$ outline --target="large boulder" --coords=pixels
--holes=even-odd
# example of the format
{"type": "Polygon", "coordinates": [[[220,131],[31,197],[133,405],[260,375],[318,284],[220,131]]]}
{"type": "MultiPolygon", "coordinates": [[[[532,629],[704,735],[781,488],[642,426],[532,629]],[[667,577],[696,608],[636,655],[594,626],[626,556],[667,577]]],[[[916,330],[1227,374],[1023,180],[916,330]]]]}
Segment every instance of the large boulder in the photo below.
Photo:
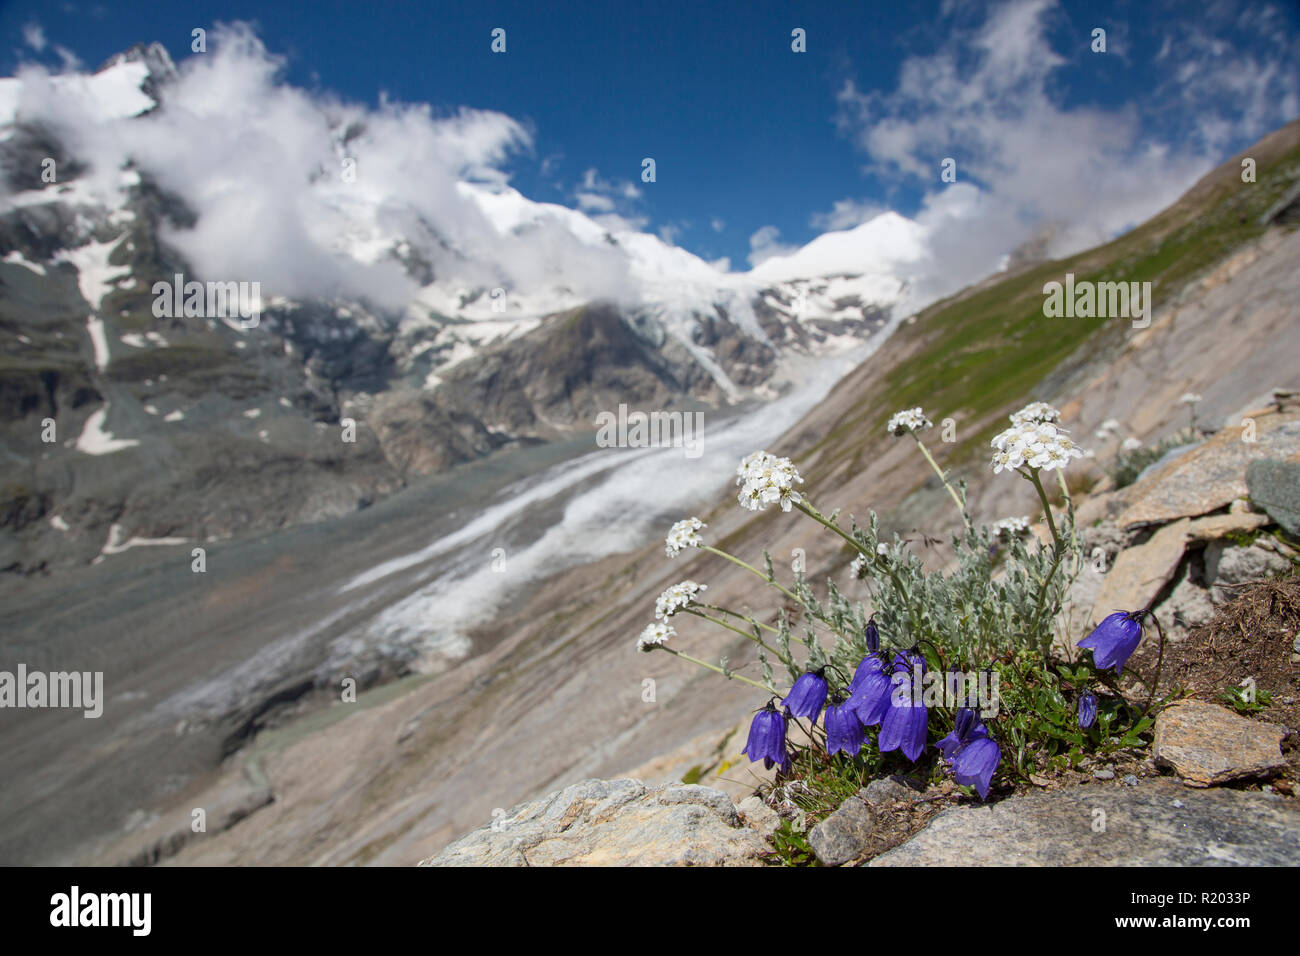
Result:
{"type": "Polygon", "coordinates": [[[1173,781],[1164,779],[1143,782],[1136,787],[1094,784],[1014,797],[993,805],[958,807],[943,812],[911,840],[871,861],[871,866],[1118,866],[1253,865],[1294,866],[1300,864],[1300,809],[1295,801],[1270,794],[1228,790],[1190,790],[1173,781]]]}

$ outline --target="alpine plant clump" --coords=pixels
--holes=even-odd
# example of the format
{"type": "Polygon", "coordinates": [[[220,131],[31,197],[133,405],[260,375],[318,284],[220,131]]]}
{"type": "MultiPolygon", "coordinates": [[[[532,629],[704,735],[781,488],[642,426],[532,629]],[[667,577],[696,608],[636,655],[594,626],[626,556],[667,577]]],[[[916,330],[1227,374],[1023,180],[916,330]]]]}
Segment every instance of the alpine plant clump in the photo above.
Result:
{"type": "Polygon", "coordinates": [[[641,652],[663,651],[755,688],[767,696],[754,714],[742,754],[778,772],[778,780],[813,779],[839,762],[872,774],[896,763],[923,775],[948,776],[982,800],[1043,769],[1077,765],[1091,753],[1143,746],[1160,666],[1143,705],[1131,702],[1118,683],[1143,636],[1143,621],[1155,619],[1150,609],[1116,610],[1076,643],[1063,609],[1065,594],[1085,562],[1063,469],[1085,454],[1068,436],[1057,409],[1036,401],[1011,416],[1011,426],[992,439],[994,473],[1013,472],[1033,487],[1041,503],[1045,542],[1033,535],[1030,516],[1007,518],[990,527],[972,523],[964,483],[952,484],[919,437],[932,424],[920,407],[897,412],[886,424],[890,435],[911,437],[955,504],[962,519],[947,572],[927,571],[908,540],[883,538],[874,511],[864,526],[819,511],[801,490],[804,480],[791,460],[757,450],[737,468],[738,503],[749,510],[797,511],[839,538],[851,557],[848,580],[866,584],[865,603],[850,599],[829,574],[819,596],[797,562],[787,583],[780,580],[766,551],[760,568],[705,541],[706,524],[693,516],[673,524],[664,543],[669,558],[704,552],[734,563],[777,593],[776,611],[733,610],[704,601],[707,585],[688,579],[664,591],[636,645],[641,652]],[[689,655],[669,643],[686,618],[697,617],[753,643],[758,675],[741,675],[724,656],[717,664],[689,655]],[[1053,471],[1065,504],[1055,513],[1043,481],[1053,471]]]}

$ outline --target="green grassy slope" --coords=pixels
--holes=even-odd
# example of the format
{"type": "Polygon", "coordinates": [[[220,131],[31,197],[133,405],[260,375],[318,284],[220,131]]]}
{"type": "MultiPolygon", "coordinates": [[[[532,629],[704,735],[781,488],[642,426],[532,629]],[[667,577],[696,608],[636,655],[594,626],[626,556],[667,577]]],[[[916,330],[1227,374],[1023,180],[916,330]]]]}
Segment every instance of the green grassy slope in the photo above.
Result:
{"type": "Polygon", "coordinates": [[[841,417],[815,443],[797,450],[802,458],[817,458],[809,476],[813,481],[846,465],[855,467],[873,443],[861,441],[862,435],[883,435],[885,422],[892,411],[918,405],[956,415],[963,424],[959,442],[947,451],[950,464],[964,461],[983,448],[1007,412],[1029,400],[1034,387],[1101,330],[1127,324],[1125,319],[1044,318],[1043,285],[1072,271],[1077,281],[1150,281],[1156,307],[1169,299],[1189,280],[1265,230],[1259,218],[1300,176],[1300,121],[1294,121],[1205,176],[1169,209],[1116,240],[1065,259],[1033,265],[1012,275],[989,280],[926,308],[912,324],[902,326],[873,361],[870,380],[856,372],[838,387],[858,392],[841,417]],[[1241,156],[1251,156],[1257,161],[1257,182],[1241,183],[1241,156]]]}

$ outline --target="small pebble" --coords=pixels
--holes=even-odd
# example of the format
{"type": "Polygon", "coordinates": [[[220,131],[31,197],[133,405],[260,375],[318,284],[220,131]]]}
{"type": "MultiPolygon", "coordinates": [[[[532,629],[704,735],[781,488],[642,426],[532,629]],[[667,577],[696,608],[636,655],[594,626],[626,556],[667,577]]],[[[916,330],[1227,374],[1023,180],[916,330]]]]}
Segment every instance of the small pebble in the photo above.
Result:
{"type": "Polygon", "coordinates": [[[1104,768],[1093,771],[1092,775],[1095,779],[1102,780],[1109,780],[1115,778],[1115,771],[1109,767],[1104,768]]]}
{"type": "Polygon", "coordinates": [[[1129,774],[1122,778],[1122,783],[1127,786],[1134,787],[1138,785],[1139,781],[1137,776],[1133,774],[1129,774]]]}
{"type": "Polygon", "coordinates": [[[1182,801],[1176,799],[1171,802],[1172,807],[1181,809],[1184,805],[1182,801]]]}

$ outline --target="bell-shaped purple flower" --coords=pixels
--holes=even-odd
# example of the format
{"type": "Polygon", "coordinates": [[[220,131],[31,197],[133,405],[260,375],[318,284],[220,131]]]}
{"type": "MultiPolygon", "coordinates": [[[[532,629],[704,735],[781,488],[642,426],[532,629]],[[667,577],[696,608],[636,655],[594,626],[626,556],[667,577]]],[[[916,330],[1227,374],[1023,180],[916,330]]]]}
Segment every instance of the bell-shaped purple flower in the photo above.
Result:
{"type": "Polygon", "coordinates": [[[973,740],[958,751],[952,759],[951,765],[957,784],[975,787],[982,800],[986,800],[990,787],[992,778],[1000,762],[1001,755],[999,744],[986,736],[973,740]]]}
{"type": "Polygon", "coordinates": [[[749,757],[752,762],[762,760],[768,770],[774,765],[780,765],[784,769],[788,768],[789,760],[786,744],[787,722],[786,716],[777,710],[773,702],[769,701],[766,707],[756,713],[751,724],[746,746],[741,752],[749,757]]]}
{"type": "Polygon", "coordinates": [[[928,725],[928,711],[921,699],[920,679],[925,671],[924,657],[915,649],[896,655],[892,665],[890,679],[892,688],[887,698],[878,741],[879,751],[884,752],[900,749],[909,760],[915,761],[925,748],[928,725]]]}
{"type": "Polygon", "coordinates": [[[845,705],[855,710],[861,723],[866,727],[877,725],[881,723],[889,706],[890,695],[892,687],[890,677],[877,655],[868,655],[859,665],[849,688],[849,699],[845,705]]]}
{"type": "Polygon", "coordinates": [[[987,731],[975,710],[968,707],[962,707],[955,713],[954,730],[949,734],[936,743],[937,747],[945,758],[951,758],[956,751],[971,740],[987,736],[987,731]]]}
{"type": "Polygon", "coordinates": [[[829,756],[841,751],[851,755],[857,755],[865,739],[865,729],[858,718],[856,710],[847,703],[840,700],[835,700],[826,707],[822,722],[826,733],[826,749],[829,756]]]}
{"type": "Polygon", "coordinates": [[[878,654],[880,647],[879,632],[873,616],[867,623],[864,633],[864,638],[869,654],[874,656],[878,654]]]}
{"type": "Polygon", "coordinates": [[[815,722],[820,714],[828,692],[828,686],[823,674],[823,669],[803,673],[794,683],[789,693],[782,701],[782,705],[787,708],[790,714],[795,717],[807,717],[815,722]]]}
{"type": "Polygon", "coordinates": [[[1085,692],[1079,700],[1078,709],[1078,724],[1081,729],[1091,728],[1096,719],[1098,703],[1096,696],[1090,692],[1085,692]]]}
{"type": "Polygon", "coordinates": [[[1143,635],[1141,620],[1149,612],[1143,611],[1128,612],[1118,611],[1108,616],[1084,639],[1077,643],[1078,647],[1093,650],[1095,667],[1103,670],[1113,666],[1117,674],[1121,673],[1124,665],[1136,648],[1143,635]]]}
{"type": "Polygon", "coordinates": [[[950,765],[957,783],[974,787],[982,799],[987,799],[992,777],[1000,762],[1000,746],[989,737],[986,729],[975,710],[961,707],[956,714],[954,730],[936,744],[950,765]]]}
{"type": "Polygon", "coordinates": [[[869,675],[883,671],[883,664],[877,654],[868,654],[859,664],[849,685],[848,692],[851,697],[859,689],[869,675]]]}

